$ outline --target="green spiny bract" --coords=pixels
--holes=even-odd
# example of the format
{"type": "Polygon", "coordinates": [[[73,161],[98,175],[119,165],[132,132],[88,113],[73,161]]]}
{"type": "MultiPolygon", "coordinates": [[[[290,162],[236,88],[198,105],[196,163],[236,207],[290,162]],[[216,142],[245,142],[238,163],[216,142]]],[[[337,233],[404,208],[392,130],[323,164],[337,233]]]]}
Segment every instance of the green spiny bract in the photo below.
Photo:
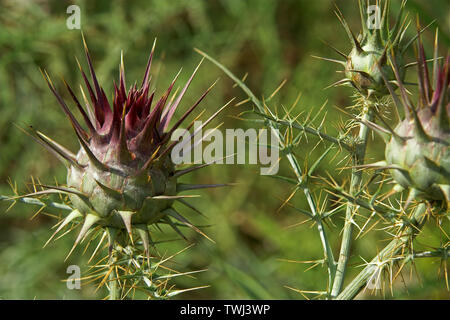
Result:
{"type": "Polygon", "coordinates": [[[108,233],[111,250],[115,242],[124,243],[128,235],[132,242],[132,232],[137,231],[147,252],[150,241],[148,226],[159,222],[166,223],[179,232],[174,221],[186,225],[203,234],[199,229],[194,226],[172,208],[173,201],[179,200],[192,207],[182,200],[183,196],[177,196],[177,192],[208,186],[202,185],[187,185],[177,184],[177,178],[184,173],[192,170],[176,171],[169,152],[177,142],[170,141],[170,136],[205,97],[212,87],[205,91],[201,96],[171,128],[168,127],[172,117],[200,65],[195,70],[190,78],[177,96],[168,101],[178,75],[160,99],[155,103],[155,91],[150,92],[150,71],[154,50],[153,46],[147,65],[142,83],[139,89],[135,84],[126,92],[123,58],[120,67],[120,77],[118,85],[114,84],[114,93],[111,107],[104,91],[98,83],[87,47],[84,42],[86,56],[93,86],[80,66],[80,70],[86,86],[90,100],[82,93],[87,110],[83,108],[71,88],[65,83],[68,91],[81,115],[88,130],[84,130],[55,88],[46,72],[44,76],[45,80],[69,119],[81,146],[79,152],[75,155],[40,132],[32,129],[32,135],[38,142],[51,151],[64,162],[68,170],[67,187],[47,187],[48,190],[37,192],[31,195],[40,196],[47,193],[67,193],[73,210],[61,223],[51,238],[77,217],[83,220],[82,226],[73,248],[85,237],[89,230],[98,225],[105,228],[108,233]]]}
{"type": "MultiPolygon", "coordinates": [[[[437,33],[436,36],[433,76],[430,81],[424,49],[419,37],[417,49],[418,53],[417,63],[419,88],[418,107],[414,106],[408,97],[406,89],[399,79],[399,72],[397,67],[394,63],[393,69],[398,80],[401,93],[401,100],[395,99],[398,105],[403,105],[405,117],[394,129],[385,151],[386,162],[391,172],[393,179],[401,186],[421,193],[428,200],[437,200],[447,207],[450,196],[450,133],[449,122],[450,104],[448,99],[449,89],[449,70],[450,56],[447,56],[445,63],[438,63],[437,50],[437,33]]],[[[392,94],[394,94],[391,85],[387,84],[392,94]]]]}
{"type": "MultiPolygon", "coordinates": [[[[369,7],[368,1],[366,6],[359,0],[362,30],[358,37],[354,35],[339,9],[336,10],[336,14],[343,26],[352,44],[352,49],[349,54],[345,54],[331,46],[345,61],[330,59],[323,59],[339,63],[344,66],[344,70],[345,78],[338,81],[332,85],[350,85],[358,91],[363,97],[378,99],[390,94],[384,83],[381,73],[382,71],[391,82],[395,79],[388,57],[392,52],[395,57],[395,61],[399,69],[399,74],[402,81],[404,79],[406,67],[403,61],[403,54],[411,42],[403,43],[404,34],[407,27],[404,22],[401,23],[402,16],[406,1],[403,1],[394,27],[390,28],[389,21],[390,1],[386,0],[384,4],[383,11],[379,15],[379,22],[377,17],[377,11],[372,12],[370,17],[367,11],[369,7]],[[368,25],[369,20],[372,24],[368,25]]],[[[377,3],[376,9],[379,10],[379,3],[377,3]]]]}

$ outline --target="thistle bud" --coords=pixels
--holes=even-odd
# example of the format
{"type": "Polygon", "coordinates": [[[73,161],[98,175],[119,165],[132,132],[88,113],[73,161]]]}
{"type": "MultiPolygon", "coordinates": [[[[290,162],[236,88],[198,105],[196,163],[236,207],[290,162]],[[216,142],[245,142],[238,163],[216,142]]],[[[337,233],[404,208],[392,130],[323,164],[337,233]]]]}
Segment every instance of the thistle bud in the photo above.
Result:
{"type": "MultiPolygon", "coordinates": [[[[450,196],[450,129],[449,124],[450,104],[448,98],[450,89],[449,84],[450,75],[449,71],[450,57],[448,55],[443,63],[438,63],[437,44],[437,33],[434,57],[433,74],[431,80],[423,46],[420,40],[420,30],[419,32],[417,50],[417,60],[419,91],[417,106],[413,105],[400,78],[399,70],[394,62],[393,68],[399,85],[401,99],[396,99],[397,104],[403,108],[405,116],[394,129],[392,136],[386,147],[385,156],[393,178],[396,182],[405,188],[414,189],[424,194],[425,199],[443,201],[447,207],[450,196]]],[[[387,84],[392,93],[391,86],[387,84]]]]}
{"type": "Polygon", "coordinates": [[[390,94],[381,74],[382,71],[389,81],[396,83],[396,78],[392,71],[391,59],[393,59],[397,65],[399,74],[399,78],[403,81],[405,74],[406,66],[403,60],[404,53],[410,45],[412,41],[404,42],[404,35],[407,28],[406,21],[401,22],[406,1],[403,1],[395,24],[392,28],[389,23],[390,1],[385,0],[383,8],[381,10],[381,2],[376,5],[369,6],[368,2],[365,6],[362,0],[358,0],[362,25],[362,29],[358,37],[354,35],[338,7],[335,12],[343,27],[351,43],[352,47],[350,53],[345,54],[330,45],[345,61],[330,59],[324,59],[342,64],[343,65],[345,78],[336,82],[331,86],[346,85],[350,85],[357,90],[359,94],[368,99],[371,98],[378,99],[390,94]]]}

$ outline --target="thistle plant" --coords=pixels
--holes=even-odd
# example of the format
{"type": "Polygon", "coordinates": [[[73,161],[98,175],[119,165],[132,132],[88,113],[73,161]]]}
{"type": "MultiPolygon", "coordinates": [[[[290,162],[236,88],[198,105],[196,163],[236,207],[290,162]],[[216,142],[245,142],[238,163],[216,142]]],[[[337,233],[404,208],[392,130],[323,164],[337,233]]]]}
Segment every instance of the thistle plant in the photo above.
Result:
{"type": "MultiPolygon", "coordinates": [[[[123,59],[121,57],[119,82],[114,84],[113,100],[108,99],[96,76],[88,49],[83,37],[84,48],[91,79],[86,74],[78,63],[87,91],[81,90],[85,108],[68,84],[64,83],[84,123],[79,122],[57,90],[46,71],[41,72],[57,101],[68,118],[80,145],[80,150],[75,154],[31,126],[25,132],[64,163],[67,169],[67,185],[49,186],[32,182],[35,192],[13,197],[2,197],[3,200],[16,201],[39,205],[43,208],[49,206],[70,211],[58,224],[47,244],[66,228],[70,230],[78,225],[80,230],[67,259],[80,242],[87,238],[100,239],[96,251],[107,238],[108,255],[100,260],[101,264],[95,266],[101,270],[90,274],[87,278],[102,279],[101,284],[106,284],[112,299],[125,298],[129,289],[124,283],[131,282],[134,290],[137,282],[144,282],[143,286],[152,297],[171,296],[181,291],[162,290],[171,275],[162,276],[154,271],[168,259],[151,263],[156,257],[151,256],[150,249],[157,243],[152,238],[152,228],[159,228],[159,224],[168,224],[185,239],[178,226],[187,226],[211,240],[205,233],[191,223],[173,208],[173,203],[177,201],[197,211],[186,199],[193,195],[179,195],[183,191],[222,186],[218,184],[208,185],[183,184],[179,182],[181,176],[206,166],[204,165],[178,170],[171,159],[170,152],[177,142],[170,140],[171,135],[197,107],[214,86],[209,87],[186,112],[171,126],[171,121],[201,63],[196,68],[180,92],[170,97],[179,73],[175,77],[167,90],[158,100],[155,96],[155,90],[151,90],[151,69],[156,40],[150,54],[141,85],[135,84],[127,89],[123,59]],[[48,197],[54,193],[66,196],[64,203],[55,203],[48,197]],[[108,257],[108,264],[103,262],[108,257]]],[[[203,126],[207,125],[223,108],[206,121],[203,126]]]]}
{"type": "MultiPolygon", "coordinates": [[[[433,75],[431,80],[423,44],[420,38],[420,28],[418,22],[417,33],[418,40],[416,48],[417,60],[417,75],[419,91],[417,99],[418,107],[415,107],[408,96],[405,85],[399,78],[399,71],[394,61],[392,65],[400,92],[400,98],[395,94],[394,89],[383,73],[383,79],[393,98],[397,112],[403,110],[404,116],[393,130],[381,119],[386,128],[367,121],[366,124],[381,135],[386,144],[385,153],[385,160],[366,166],[380,169],[388,169],[395,184],[389,195],[407,189],[408,196],[402,205],[402,211],[406,211],[409,205],[414,204],[411,215],[400,214],[395,221],[400,227],[395,238],[374,260],[361,274],[361,278],[355,279],[338,297],[343,298],[349,298],[361,289],[362,283],[366,271],[376,266],[376,272],[387,264],[399,259],[396,255],[400,252],[400,259],[404,259],[403,263],[414,260],[412,241],[419,234],[427,219],[434,218],[437,226],[445,225],[444,220],[449,215],[449,189],[450,177],[448,167],[449,155],[449,105],[448,94],[450,89],[449,84],[449,58],[448,54],[444,63],[438,63],[438,34],[436,30],[435,45],[433,59],[433,75]],[[410,250],[410,254],[405,254],[405,250],[410,250]]],[[[448,289],[447,261],[449,250],[446,242],[434,252],[443,259],[446,284],[448,289]]],[[[441,233],[446,234],[445,227],[441,233]]]]}
{"type": "MultiPolygon", "coordinates": [[[[389,27],[390,1],[376,2],[377,8],[383,7],[380,28],[371,29],[366,25],[369,2],[358,1],[362,23],[362,31],[356,38],[338,8],[336,13],[352,45],[351,53],[345,54],[331,46],[345,61],[324,58],[320,59],[339,63],[344,66],[345,77],[331,86],[350,85],[353,89],[354,104],[350,107],[351,113],[343,112],[351,120],[340,126],[338,137],[325,133],[326,123],[325,115],[318,124],[321,112],[310,111],[306,118],[293,114],[294,107],[288,110],[283,107],[284,113],[270,107],[270,101],[274,94],[280,92],[280,87],[267,99],[259,99],[246,84],[219,62],[202,51],[197,51],[222,70],[244,91],[252,105],[250,109],[241,113],[240,117],[247,121],[279,130],[280,149],[295,176],[277,176],[282,182],[290,184],[293,190],[281,207],[292,207],[302,214],[317,229],[323,250],[323,258],[305,261],[313,266],[322,265],[327,267],[327,287],[313,291],[287,287],[306,296],[310,295],[330,299],[353,299],[372,282],[381,285],[383,272],[388,271],[390,286],[401,273],[405,265],[413,265],[417,258],[440,257],[448,289],[447,260],[449,255],[448,240],[448,186],[450,179],[448,172],[449,151],[448,124],[449,119],[448,84],[448,61],[444,64],[439,64],[437,36],[433,59],[427,60],[420,35],[427,27],[422,29],[418,26],[416,35],[406,42],[405,37],[409,23],[407,18],[403,18],[406,1],[402,1],[394,28],[389,27]],[[365,263],[365,267],[344,289],[344,283],[354,238],[353,229],[358,228],[357,239],[374,230],[377,225],[384,225],[379,230],[386,231],[391,241],[370,261],[365,263]],[[420,252],[415,249],[415,239],[427,223],[436,226],[443,239],[433,250],[420,252]],[[324,151],[313,163],[306,164],[304,169],[300,166],[299,151],[307,136],[314,136],[319,139],[316,145],[324,144],[324,151]],[[346,153],[348,177],[342,180],[338,175],[317,173],[322,162],[333,155],[331,162],[341,153],[346,153]],[[385,158],[374,164],[366,164],[366,151],[372,131],[379,133],[386,143],[385,158]],[[405,81],[406,71],[412,67],[418,67],[418,108],[414,107],[408,96],[411,92],[404,87],[411,84],[405,81]],[[329,233],[340,217],[344,217],[339,253],[334,252],[329,233]],[[308,210],[290,204],[298,192],[302,193],[308,210]],[[386,113],[393,109],[400,119],[395,128],[391,129],[386,113]],[[417,61],[405,64],[406,56],[416,41],[417,61]],[[427,63],[433,62],[434,78],[430,79],[427,63]],[[327,197],[320,196],[324,190],[331,196],[327,197]],[[405,112],[404,119],[399,115],[405,112]]],[[[341,167],[342,158],[335,167],[341,167]]]]}
{"type": "MultiPolygon", "coordinates": [[[[340,65],[344,69],[336,71],[345,77],[329,86],[348,95],[352,105],[339,109],[343,118],[336,123],[326,117],[328,104],[306,110],[295,100],[290,109],[272,99],[285,93],[282,84],[268,97],[258,97],[245,82],[247,74],[242,79],[204,51],[196,51],[231,78],[247,97],[235,106],[244,109],[237,118],[259,127],[266,127],[277,136],[281,164],[287,164],[288,173],[283,165],[279,174],[260,178],[281,186],[265,188],[264,196],[272,197],[279,190],[289,189],[289,194],[281,200],[279,211],[292,211],[301,215],[301,220],[292,226],[299,258],[294,261],[323,269],[324,285],[313,288],[292,286],[289,282],[280,284],[306,298],[355,299],[362,291],[386,294],[386,282],[393,296],[408,267],[413,274],[417,260],[439,259],[439,274],[448,290],[449,224],[450,163],[449,156],[449,57],[440,58],[437,33],[432,57],[422,41],[429,26],[411,31],[406,2],[358,0],[361,31],[352,30],[339,8],[334,9],[342,32],[350,41],[348,51],[339,43],[327,44],[341,59],[314,57],[340,65]],[[321,249],[317,256],[302,256],[314,238],[305,238],[300,225],[309,225],[317,234],[321,249]],[[368,235],[372,236],[369,243],[374,254],[369,259],[356,257],[355,244],[368,235]],[[372,159],[366,155],[375,145],[373,139],[381,143],[381,152],[372,159]],[[392,15],[394,3],[399,14],[392,15]],[[427,237],[431,229],[433,238],[427,237]],[[382,242],[370,242],[382,238],[382,242]]],[[[155,81],[150,72],[154,54],[153,45],[141,85],[126,86],[123,56],[119,68],[119,79],[110,99],[99,84],[88,49],[83,39],[85,53],[89,72],[85,73],[78,62],[84,83],[80,99],[72,88],[64,82],[73,107],[64,100],[46,72],[42,72],[45,81],[68,118],[81,147],[75,154],[32,126],[22,130],[63,162],[67,169],[67,182],[50,187],[33,178],[31,192],[23,195],[12,182],[14,196],[0,196],[0,200],[23,203],[39,207],[38,213],[48,208],[59,211],[61,217],[46,245],[68,234],[75,239],[69,255],[92,243],[97,245],[89,260],[98,259],[87,268],[83,281],[107,287],[109,299],[131,298],[137,290],[151,298],[164,299],[195,288],[176,291],[167,281],[174,277],[194,274],[205,270],[178,272],[166,263],[191,246],[167,257],[159,252],[160,243],[168,241],[157,236],[167,225],[183,238],[182,227],[190,228],[209,239],[204,232],[174,209],[177,202],[200,214],[188,200],[193,195],[182,195],[183,191],[224,185],[181,184],[181,177],[210,163],[178,168],[171,159],[171,151],[177,143],[169,138],[197,108],[212,87],[206,90],[177,122],[174,115],[195,76],[200,64],[180,91],[175,90],[178,74],[159,99],[154,91],[155,81]]],[[[292,257],[279,256],[281,263],[293,261],[292,257]]],[[[232,199],[237,204],[250,202],[241,194],[241,200],[232,199]]],[[[227,104],[202,124],[207,125],[227,104]]],[[[252,26],[255,17],[247,16],[248,26],[252,26]]],[[[236,41],[231,48],[241,48],[242,42],[236,41]]],[[[137,33],[132,40],[144,37],[146,33],[137,33]]],[[[144,11],[139,21],[148,22],[144,11]]],[[[235,6],[232,12],[239,12],[242,6],[235,6]]],[[[249,5],[248,13],[253,13],[253,6],[249,5]]],[[[218,37],[219,43],[230,43],[218,37]]]]}

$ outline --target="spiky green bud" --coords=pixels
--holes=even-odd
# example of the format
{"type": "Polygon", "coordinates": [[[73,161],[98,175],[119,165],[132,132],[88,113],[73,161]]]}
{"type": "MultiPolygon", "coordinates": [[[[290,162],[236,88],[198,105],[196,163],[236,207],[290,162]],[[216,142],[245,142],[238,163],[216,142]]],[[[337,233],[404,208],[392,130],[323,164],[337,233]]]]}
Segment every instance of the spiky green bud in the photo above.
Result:
{"type": "Polygon", "coordinates": [[[392,71],[390,60],[393,59],[396,63],[398,67],[400,79],[403,81],[405,74],[406,66],[403,60],[404,53],[411,43],[411,41],[404,43],[404,36],[406,28],[405,21],[401,22],[406,0],[403,1],[394,27],[390,27],[389,21],[390,1],[385,0],[383,8],[381,10],[381,2],[377,2],[376,6],[369,6],[369,3],[364,4],[362,0],[358,0],[359,3],[362,29],[358,37],[355,36],[339,9],[336,10],[336,14],[342,25],[353,47],[347,55],[332,47],[345,61],[330,59],[324,59],[343,64],[345,78],[338,81],[332,85],[350,85],[357,90],[357,92],[366,98],[380,99],[390,93],[383,80],[382,73],[387,77],[388,81],[395,82],[396,78],[392,71]],[[370,11],[373,7],[374,11],[370,11]]]}

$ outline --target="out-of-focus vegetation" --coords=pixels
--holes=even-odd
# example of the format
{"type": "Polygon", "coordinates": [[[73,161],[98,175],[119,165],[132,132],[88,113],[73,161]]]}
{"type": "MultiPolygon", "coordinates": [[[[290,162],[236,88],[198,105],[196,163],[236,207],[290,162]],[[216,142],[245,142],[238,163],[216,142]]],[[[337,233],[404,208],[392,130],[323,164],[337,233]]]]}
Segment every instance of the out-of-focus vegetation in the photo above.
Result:
{"type": "MultiPolygon", "coordinates": [[[[165,89],[181,66],[180,86],[201,58],[192,48],[200,48],[241,76],[248,72],[246,82],[257,94],[269,96],[285,78],[286,85],[271,102],[272,106],[291,106],[300,91],[303,95],[293,114],[314,112],[327,100],[328,115],[324,126],[329,134],[336,133],[339,122],[349,120],[332,106],[345,107],[351,104],[351,88],[322,89],[340,78],[335,65],[313,59],[310,55],[331,56],[331,52],[320,40],[324,40],[345,51],[349,49],[346,35],[334,15],[332,1],[281,0],[234,0],[70,1],[44,0],[34,1],[2,0],[0,6],[0,194],[11,194],[10,177],[24,193],[31,176],[40,178],[44,184],[65,181],[65,168],[56,159],[13,125],[32,125],[75,151],[79,148],[71,128],[41,76],[39,68],[47,69],[62,92],[62,77],[75,88],[82,82],[75,60],[75,55],[85,65],[80,31],[66,29],[67,7],[74,3],[81,7],[81,25],[92,55],[97,74],[107,93],[111,96],[113,80],[117,81],[120,53],[123,49],[128,83],[141,79],[153,40],[157,37],[156,64],[158,88],[165,89]]],[[[217,243],[211,243],[191,232],[187,232],[189,239],[197,244],[175,257],[172,267],[181,271],[209,269],[193,278],[181,277],[175,282],[179,288],[206,285],[211,287],[181,295],[184,299],[304,299],[301,295],[285,287],[315,290],[326,286],[326,269],[320,265],[306,272],[310,264],[285,262],[321,259],[321,248],[316,230],[307,224],[297,226],[304,218],[288,206],[278,210],[292,191],[287,184],[260,175],[258,166],[216,165],[192,174],[184,180],[200,183],[235,182],[235,187],[202,192],[202,196],[194,204],[207,214],[207,219],[190,215],[195,223],[212,225],[206,231],[217,243]]],[[[70,233],[43,249],[43,245],[51,233],[57,211],[40,212],[35,218],[33,208],[19,203],[6,213],[9,204],[0,202],[0,299],[80,299],[104,297],[105,293],[91,285],[83,286],[81,290],[68,290],[63,280],[67,277],[66,268],[72,264],[86,265],[89,254],[82,256],[82,246],[64,263],[65,257],[75,238],[75,233],[70,233]]],[[[400,299],[423,298],[449,299],[439,258],[433,261],[418,261],[411,279],[408,271],[394,283],[394,297],[400,299]]],[[[222,78],[202,105],[210,115],[232,97],[245,98],[241,91],[212,64],[204,62],[183,103],[186,109],[217,77],[222,78]]],[[[418,13],[424,26],[436,18],[435,25],[424,34],[425,45],[431,46],[434,27],[439,26],[441,49],[445,54],[450,42],[449,5],[445,0],[411,1],[406,5],[412,19],[418,13]]],[[[386,243],[387,235],[381,232],[373,232],[357,241],[353,247],[348,279],[357,273],[364,262],[372,258],[386,243]]],[[[224,122],[223,128],[248,127],[252,124],[233,118],[249,104],[227,109],[215,123],[224,122]]],[[[355,31],[359,29],[359,15],[355,1],[336,1],[355,31]]],[[[319,148],[309,153],[318,141],[311,137],[296,153],[300,159],[315,159],[324,150],[319,148]]],[[[369,143],[368,159],[381,159],[384,146],[375,138],[369,143]]],[[[335,219],[331,241],[337,256],[344,211],[341,219],[335,219]]],[[[187,243],[181,240],[162,244],[160,251],[172,254],[186,247],[187,243]]],[[[424,248],[440,242],[432,232],[426,230],[424,248]]],[[[346,176],[325,162],[319,171],[346,176]]],[[[290,201],[298,207],[306,207],[300,198],[290,201]]],[[[399,1],[392,1],[393,11],[398,10],[399,1]]],[[[282,162],[282,172],[289,174],[288,166],[282,162]]],[[[366,293],[359,298],[383,297],[383,295],[371,296],[366,293]]],[[[170,231],[164,238],[177,238],[170,231]]],[[[393,297],[386,291],[386,298],[393,297]]]]}

